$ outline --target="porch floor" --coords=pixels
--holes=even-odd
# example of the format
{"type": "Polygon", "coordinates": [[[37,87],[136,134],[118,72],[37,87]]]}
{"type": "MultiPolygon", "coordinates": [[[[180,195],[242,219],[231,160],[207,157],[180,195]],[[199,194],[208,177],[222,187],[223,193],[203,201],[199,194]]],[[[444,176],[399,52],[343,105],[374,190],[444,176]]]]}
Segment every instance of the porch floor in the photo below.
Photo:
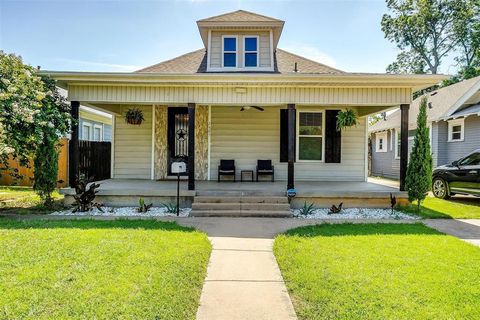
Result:
{"type": "MultiPolygon", "coordinates": [[[[388,197],[390,193],[402,197],[407,195],[394,187],[371,182],[345,181],[297,181],[295,185],[297,192],[297,197],[324,197],[347,198],[351,197],[356,198],[381,198],[388,197]]],[[[196,190],[192,191],[187,190],[187,181],[180,181],[180,196],[192,197],[196,195],[223,195],[266,196],[270,195],[275,196],[281,196],[285,195],[286,187],[286,181],[266,182],[234,182],[196,181],[196,190]]],[[[98,195],[113,196],[175,196],[177,186],[176,181],[160,181],[129,179],[109,179],[98,182],[101,184],[98,195]]],[[[67,194],[74,194],[73,188],[63,188],[60,193],[67,194]]]]}

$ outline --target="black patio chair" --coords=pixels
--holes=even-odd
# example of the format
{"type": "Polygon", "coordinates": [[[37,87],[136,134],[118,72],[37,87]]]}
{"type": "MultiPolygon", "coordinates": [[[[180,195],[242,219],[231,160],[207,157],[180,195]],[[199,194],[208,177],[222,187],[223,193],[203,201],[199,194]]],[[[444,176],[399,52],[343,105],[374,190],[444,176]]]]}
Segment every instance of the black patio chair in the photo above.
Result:
{"type": "Polygon", "coordinates": [[[257,160],[256,175],[256,179],[257,183],[259,180],[259,176],[262,175],[271,175],[271,181],[274,182],[274,167],[272,164],[272,160],[257,160]]]}
{"type": "Polygon", "coordinates": [[[222,181],[221,180],[221,176],[233,176],[233,182],[236,182],[235,160],[220,160],[220,164],[218,167],[218,182],[222,181]]]}

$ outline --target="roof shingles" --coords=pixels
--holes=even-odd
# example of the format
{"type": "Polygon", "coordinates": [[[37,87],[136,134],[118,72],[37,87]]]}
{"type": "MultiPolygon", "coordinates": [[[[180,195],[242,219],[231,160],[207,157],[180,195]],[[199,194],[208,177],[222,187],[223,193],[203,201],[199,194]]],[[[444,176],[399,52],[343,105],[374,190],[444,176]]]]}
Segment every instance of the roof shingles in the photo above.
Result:
{"type": "MultiPolygon", "coordinates": [[[[155,73],[186,74],[206,73],[207,62],[205,49],[200,49],[160,63],[141,69],[135,72],[155,73]]],[[[328,66],[323,64],[294,54],[280,49],[277,49],[275,53],[275,64],[274,73],[286,74],[290,73],[307,74],[340,74],[345,72],[328,66]],[[297,65],[297,71],[295,71],[295,62],[297,65]]]]}

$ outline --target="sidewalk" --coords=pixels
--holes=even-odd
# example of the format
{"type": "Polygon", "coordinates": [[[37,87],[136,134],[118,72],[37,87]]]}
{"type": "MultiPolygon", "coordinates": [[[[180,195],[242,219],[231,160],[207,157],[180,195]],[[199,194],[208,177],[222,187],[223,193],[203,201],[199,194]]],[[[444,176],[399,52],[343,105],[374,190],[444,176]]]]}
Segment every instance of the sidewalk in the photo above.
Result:
{"type": "Polygon", "coordinates": [[[477,246],[480,246],[480,219],[428,219],[424,220],[424,224],[441,232],[446,233],[461,239],[462,240],[468,242],[477,246]]]}

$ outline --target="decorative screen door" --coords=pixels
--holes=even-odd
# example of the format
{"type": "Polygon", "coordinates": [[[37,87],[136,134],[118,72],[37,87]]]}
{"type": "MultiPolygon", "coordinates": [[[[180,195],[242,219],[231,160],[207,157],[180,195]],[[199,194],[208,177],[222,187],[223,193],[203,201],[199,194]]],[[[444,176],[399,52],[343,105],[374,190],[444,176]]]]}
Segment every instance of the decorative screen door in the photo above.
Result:
{"type": "MultiPolygon", "coordinates": [[[[172,175],[171,169],[171,165],[173,162],[182,161],[187,164],[187,171],[188,173],[188,120],[189,120],[187,107],[169,107],[168,112],[168,174],[172,175]]],[[[183,175],[188,175],[185,172],[183,175]]]]}

